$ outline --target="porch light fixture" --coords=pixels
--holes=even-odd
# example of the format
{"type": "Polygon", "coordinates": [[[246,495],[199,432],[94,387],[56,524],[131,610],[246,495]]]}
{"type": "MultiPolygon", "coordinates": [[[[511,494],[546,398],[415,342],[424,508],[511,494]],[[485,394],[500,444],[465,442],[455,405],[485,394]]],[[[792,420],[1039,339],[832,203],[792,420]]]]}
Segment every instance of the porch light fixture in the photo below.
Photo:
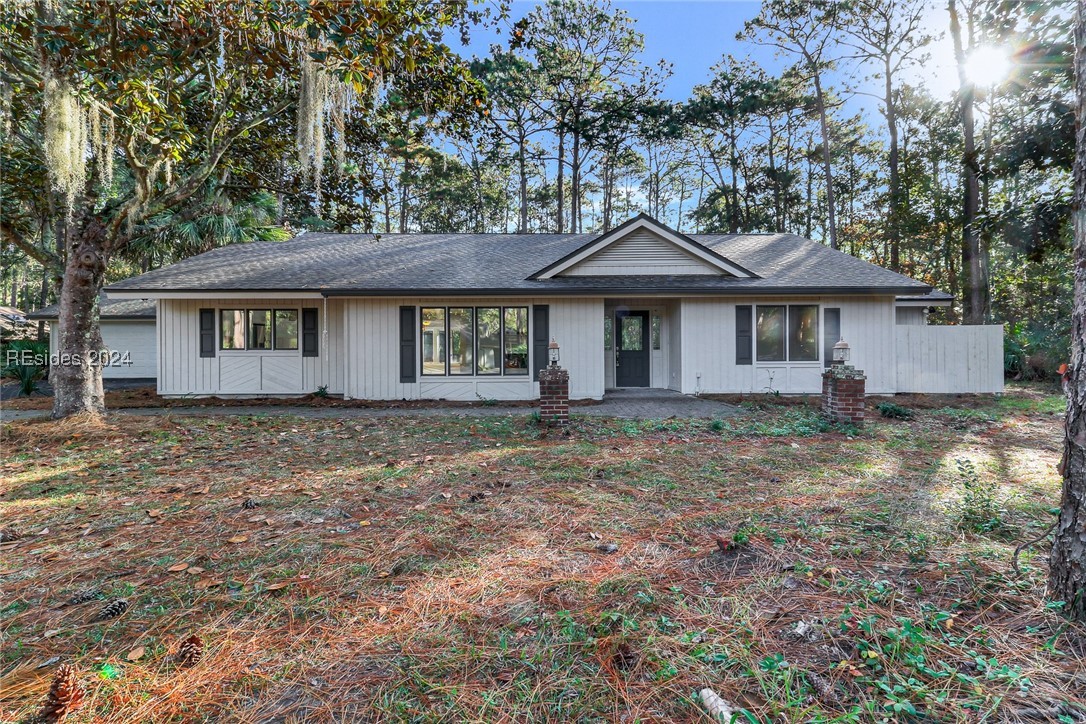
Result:
{"type": "Polygon", "coordinates": [[[850,359],[850,346],[842,338],[834,345],[832,355],[834,364],[846,364],[850,359]]]}
{"type": "Polygon", "coordinates": [[[548,346],[548,358],[551,367],[557,367],[560,359],[560,349],[558,344],[553,337],[548,346]]]}

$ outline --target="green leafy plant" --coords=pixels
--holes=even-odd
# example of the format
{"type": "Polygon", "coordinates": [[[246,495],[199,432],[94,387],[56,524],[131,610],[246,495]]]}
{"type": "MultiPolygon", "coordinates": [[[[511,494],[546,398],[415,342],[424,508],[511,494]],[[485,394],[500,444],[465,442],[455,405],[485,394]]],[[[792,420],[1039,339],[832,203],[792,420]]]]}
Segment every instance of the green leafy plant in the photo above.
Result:
{"type": "Polygon", "coordinates": [[[327,385],[319,386],[314,394],[315,397],[324,399],[329,397],[329,393],[327,385]]]}
{"type": "Polygon", "coordinates": [[[9,367],[10,375],[19,383],[19,394],[22,396],[32,396],[38,389],[38,381],[44,376],[44,368],[38,365],[28,364],[16,364],[9,367]]]}
{"type": "Polygon", "coordinates": [[[1004,511],[998,499],[998,488],[994,481],[982,478],[971,460],[960,458],[955,460],[958,477],[958,483],[962,490],[958,511],[958,526],[963,530],[979,533],[987,533],[1002,528],[1004,511]]]}
{"type": "Polygon", "coordinates": [[[907,408],[892,402],[881,402],[876,405],[876,408],[882,417],[892,419],[909,420],[913,418],[913,411],[907,408]]]}

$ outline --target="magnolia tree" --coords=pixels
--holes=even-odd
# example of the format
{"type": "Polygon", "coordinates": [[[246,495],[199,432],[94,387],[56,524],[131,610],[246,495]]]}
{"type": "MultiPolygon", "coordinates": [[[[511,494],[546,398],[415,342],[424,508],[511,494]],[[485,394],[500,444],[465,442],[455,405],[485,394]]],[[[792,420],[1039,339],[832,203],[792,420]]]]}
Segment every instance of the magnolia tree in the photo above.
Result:
{"type": "Polygon", "coordinates": [[[55,392],[53,417],[104,411],[97,300],[111,259],[121,256],[151,220],[169,212],[182,219],[203,197],[200,191],[229,165],[232,149],[243,140],[250,151],[263,127],[294,127],[297,164],[319,198],[326,165],[344,168],[347,127],[391,102],[453,125],[467,123],[483,105],[483,90],[441,37],[482,18],[462,0],[385,0],[292,2],[168,0],[41,1],[6,4],[0,15],[0,47],[5,157],[4,210],[0,224],[3,243],[17,247],[50,269],[61,284],[57,354],[50,374],[55,392]]]}

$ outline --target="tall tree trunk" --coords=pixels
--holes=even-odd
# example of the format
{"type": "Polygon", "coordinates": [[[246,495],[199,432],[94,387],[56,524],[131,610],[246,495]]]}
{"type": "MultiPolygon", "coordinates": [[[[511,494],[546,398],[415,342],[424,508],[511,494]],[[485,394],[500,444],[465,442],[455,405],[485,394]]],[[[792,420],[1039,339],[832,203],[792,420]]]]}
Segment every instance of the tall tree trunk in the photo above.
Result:
{"type": "Polygon", "coordinates": [[[519,136],[518,144],[519,199],[520,203],[518,229],[518,233],[523,234],[528,233],[528,186],[526,162],[526,152],[525,148],[527,141],[523,130],[519,136]]]}
{"type": "Polygon", "coordinates": [[[812,70],[816,104],[818,108],[820,123],[823,167],[826,187],[826,210],[827,228],[831,249],[837,249],[838,245],[835,212],[835,195],[833,185],[832,163],[827,115],[824,94],[821,81],[820,72],[817,66],[812,60],[808,59],[812,70]]]}
{"type": "Polygon", "coordinates": [[[1063,612],[1080,621],[1086,621],[1086,0],[1079,0],[1075,28],[1075,58],[1077,101],[1076,152],[1074,170],[1073,216],[1074,220],[1074,300],[1073,304],[1071,366],[1065,384],[1067,395],[1064,452],[1062,463],[1063,489],[1060,516],[1056,527],[1051,557],[1049,596],[1067,603],[1063,612]]]}
{"type": "MultiPolygon", "coordinates": [[[[49,274],[48,269],[43,267],[42,272],[42,277],[38,302],[39,309],[47,305],[49,285],[49,274]]],[[[45,335],[45,321],[39,321],[37,325],[37,337],[38,341],[43,340],[45,335]]]]}
{"type": "Polygon", "coordinates": [[[885,114],[889,139],[889,204],[888,233],[890,249],[890,269],[896,272],[901,272],[900,246],[901,200],[900,173],[899,169],[900,157],[896,107],[893,96],[893,69],[888,55],[884,60],[884,98],[885,114]]]}
{"type": "Polygon", "coordinates": [[[63,352],[54,362],[50,375],[54,393],[53,418],[59,418],[78,413],[102,414],[105,408],[100,354],[104,350],[99,326],[99,296],[103,283],[106,266],[106,229],[95,217],[88,215],[73,225],[69,225],[67,236],[68,246],[58,317],[59,342],[56,348],[63,352]]]}
{"type": "Polygon", "coordinates": [[[949,0],[950,28],[956,59],[960,85],[959,96],[960,110],[963,127],[963,170],[964,184],[962,244],[961,248],[963,284],[963,320],[965,324],[984,324],[987,320],[989,305],[989,296],[982,244],[978,227],[978,217],[980,197],[979,163],[975,141],[975,124],[974,113],[975,87],[968,78],[965,68],[966,61],[962,39],[961,27],[955,0],[949,0]]]}
{"type": "Polygon", "coordinates": [[[574,115],[574,127],[572,131],[573,141],[571,160],[571,183],[570,212],[570,233],[579,233],[580,223],[580,198],[581,166],[580,151],[581,133],[579,125],[579,117],[574,115]]]}
{"type": "MultiPolygon", "coordinates": [[[[560,233],[565,231],[564,225],[565,197],[565,177],[564,173],[565,155],[565,131],[563,127],[559,127],[558,135],[557,158],[558,156],[556,189],[557,197],[556,232],[560,233]]],[[[562,121],[560,118],[559,122],[561,125],[562,121]]]]}
{"type": "Polygon", "coordinates": [[[738,233],[739,229],[739,209],[738,186],[738,158],[736,132],[735,124],[733,123],[730,128],[729,135],[729,154],[730,152],[729,164],[731,176],[731,198],[729,218],[729,232],[733,234],[738,233]]]}

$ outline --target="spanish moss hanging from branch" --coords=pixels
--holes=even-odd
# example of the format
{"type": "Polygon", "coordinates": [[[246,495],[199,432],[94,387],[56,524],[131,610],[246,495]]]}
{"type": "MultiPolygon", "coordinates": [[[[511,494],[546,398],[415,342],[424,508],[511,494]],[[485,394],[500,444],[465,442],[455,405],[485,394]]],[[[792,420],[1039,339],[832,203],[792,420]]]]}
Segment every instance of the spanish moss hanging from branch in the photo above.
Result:
{"type": "Polygon", "coordinates": [[[85,115],[77,98],[66,80],[57,76],[46,66],[44,76],[44,87],[43,110],[45,134],[43,148],[46,165],[53,187],[64,195],[69,211],[73,209],[76,199],[84,192],[86,181],[86,156],[87,136],[85,115]]]}

